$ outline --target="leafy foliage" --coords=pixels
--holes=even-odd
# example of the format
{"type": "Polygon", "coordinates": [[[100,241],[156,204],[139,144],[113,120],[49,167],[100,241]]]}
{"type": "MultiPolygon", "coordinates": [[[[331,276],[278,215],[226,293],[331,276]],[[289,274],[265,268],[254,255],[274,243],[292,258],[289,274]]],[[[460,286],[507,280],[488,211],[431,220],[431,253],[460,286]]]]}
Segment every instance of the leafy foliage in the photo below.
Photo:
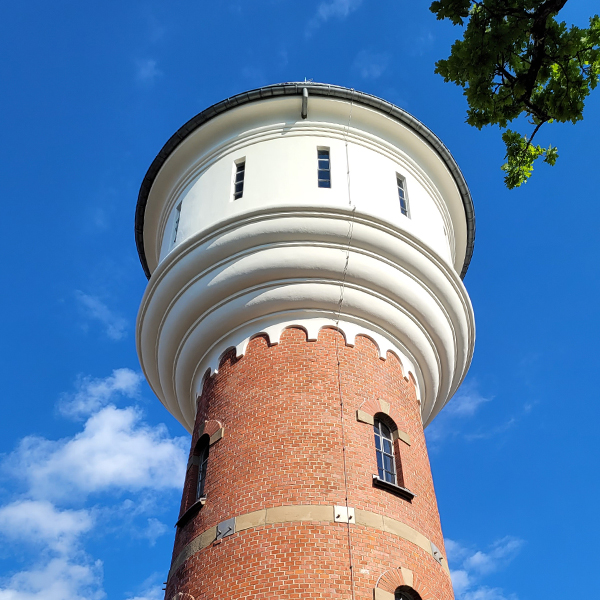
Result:
{"type": "Polygon", "coordinates": [[[486,125],[494,124],[505,130],[511,121],[522,115],[527,117],[533,129],[528,137],[507,128],[502,137],[506,145],[506,163],[502,166],[507,187],[511,189],[524,184],[531,174],[535,160],[543,156],[546,163],[554,165],[558,156],[556,147],[543,148],[531,143],[541,126],[554,121],[575,123],[583,118],[584,101],[600,79],[600,19],[597,15],[590,18],[589,28],[569,27],[555,19],[567,0],[435,0],[429,9],[440,19],[448,19],[455,25],[466,26],[463,38],[454,42],[449,58],[436,62],[436,72],[463,88],[468,104],[467,123],[480,129],[486,125]]]}

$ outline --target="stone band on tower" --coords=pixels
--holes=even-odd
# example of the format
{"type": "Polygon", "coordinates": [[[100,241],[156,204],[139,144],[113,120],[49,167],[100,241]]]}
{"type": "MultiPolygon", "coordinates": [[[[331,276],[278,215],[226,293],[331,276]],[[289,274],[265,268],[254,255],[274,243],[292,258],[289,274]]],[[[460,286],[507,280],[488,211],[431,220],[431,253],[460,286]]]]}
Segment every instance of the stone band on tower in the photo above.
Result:
{"type": "Polygon", "coordinates": [[[175,134],[155,159],[143,183],[136,213],[136,238],[142,264],[150,280],[138,315],[137,348],[146,379],[164,405],[193,435],[166,599],[319,598],[446,600],[453,597],[423,430],[456,391],[470,364],[475,337],[472,307],[462,281],[472,254],[475,220],[469,191],[453,158],[437,137],[412,116],[382,100],[347,88],[311,83],[273,85],[236,96],[202,111],[175,134]]]}

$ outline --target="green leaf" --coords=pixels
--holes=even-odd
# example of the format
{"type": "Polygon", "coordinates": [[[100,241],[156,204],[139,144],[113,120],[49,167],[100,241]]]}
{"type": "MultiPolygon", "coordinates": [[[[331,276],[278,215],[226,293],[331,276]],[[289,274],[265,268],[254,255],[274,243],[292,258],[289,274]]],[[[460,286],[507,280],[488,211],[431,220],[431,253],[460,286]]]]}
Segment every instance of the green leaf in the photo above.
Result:
{"type": "Polygon", "coordinates": [[[576,122],[582,120],[585,101],[600,79],[600,16],[591,16],[588,28],[569,27],[555,18],[567,0],[435,0],[429,8],[440,19],[448,19],[455,25],[464,27],[463,37],[453,44],[449,58],[437,61],[435,71],[447,81],[462,87],[468,104],[467,123],[480,129],[488,125],[497,125],[504,130],[503,137],[507,147],[506,162],[502,167],[506,184],[511,189],[525,183],[532,174],[534,161],[543,156],[546,163],[554,165],[558,157],[557,149],[552,146],[545,149],[531,143],[540,128],[552,122],[576,122]],[[520,116],[525,116],[535,128],[529,137],[507,129],[508,125],[520,116]]]}

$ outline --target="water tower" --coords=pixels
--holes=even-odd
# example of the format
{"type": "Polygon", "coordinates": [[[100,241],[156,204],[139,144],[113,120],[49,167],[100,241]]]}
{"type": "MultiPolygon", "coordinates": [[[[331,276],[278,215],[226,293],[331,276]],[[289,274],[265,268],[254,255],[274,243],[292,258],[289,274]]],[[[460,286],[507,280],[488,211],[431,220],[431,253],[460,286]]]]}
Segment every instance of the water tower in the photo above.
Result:
{"type": "Polygon", "coordinates": [[[136,214],[136,239],[141,261],[149,282],[139,311],[136,342],[142,368],[157,397],[193,436],[166,592],[167,600],[258,599],[449,600],[453,595],[423,430],[457,390],[471,362],[475,333],[472,306],[462,282],[472,254],[475,228],[472,201],[461,172],[446,147],[428,128],[403,110],[379,98],[342,87],[305,82],[273,85],[239,94],[202,111],[176,132],[156,157],[142,184],[136,214]]]}

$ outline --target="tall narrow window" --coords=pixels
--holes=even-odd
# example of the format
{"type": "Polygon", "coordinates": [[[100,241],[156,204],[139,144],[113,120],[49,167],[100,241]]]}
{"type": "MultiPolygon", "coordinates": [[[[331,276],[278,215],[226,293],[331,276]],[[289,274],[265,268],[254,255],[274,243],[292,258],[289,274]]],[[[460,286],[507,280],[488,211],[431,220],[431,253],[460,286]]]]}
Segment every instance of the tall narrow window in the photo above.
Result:
{"type": "Polygon", "coordinates": [[[398,194],[401,213],[405,216],[409,217],[408,201],[406,193],[405,180],[398,174],[396,174],[398,194]]]}
{"type": "Polygon", "coordinates": [[[173,229],[172,244],[170,245],[175,245],[177,238],[178,231],[181,213],[182,204],[181,201],[177,207],[176,206],[175,213],[175,219],[173,229]]]}
{"type": "Polygon", "coordinates": [[[395,461],[393,449],[393,445],[392,434],[388,426],[384,424],[381,420],[375,418],[374,425],[374,430],[376,453],[378,471],[378,475],[381,480],[386,481],[393,484],[397,484],[395,461]]]}
{"type": "Polygon", "coordinates": [[[318,187],[323,188],[331,188],[331,179],[330,160],[330,156],[329,149],[318,149],[318,187]]]}
{"type": "Polygon", "coordinates": [[[199,454],[198,475],[196,491],[196,500],[198,500],[205,497],[205,486],[207,467],[209,452],[209,445],[207,440],[203,446],[199,454]]]}
{"type": "Polygon", "coordinates": [[[245,171],[245,159],[241,161],[236,163],[235,177],[234,182],[234,192],[233,197],[235,201],[243,196],[244,183],[245,171]]]}

